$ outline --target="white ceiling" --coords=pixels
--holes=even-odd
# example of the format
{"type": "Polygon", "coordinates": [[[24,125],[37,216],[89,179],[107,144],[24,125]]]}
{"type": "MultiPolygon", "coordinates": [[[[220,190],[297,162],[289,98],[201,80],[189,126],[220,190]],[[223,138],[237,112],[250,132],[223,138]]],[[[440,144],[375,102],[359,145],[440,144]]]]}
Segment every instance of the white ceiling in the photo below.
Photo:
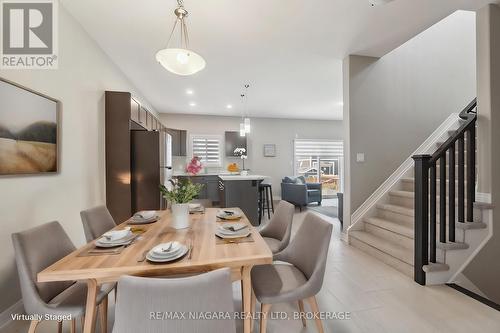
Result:
{"type": "Polygon", "coordinates": [[[188,21],[192,49],[203,56],[207,62],[207,68],[193,76],[181,77],[166,71],[155,60],[155,52],[164,47],[174,21],[173,10],[176,5],[176,0],[61,0],[63,4],[137,87],[149,102],[160,112],[220,115],[240,115],[242,110],[241,94],[244,83],[250,83],[247,106],[251,116],[308,119],[342,119],[342,59],[349,54],[381,56],[458,9],[476,10],[492,0],[398,0],[382,6],[372,7],[364,0],[185,0],[185,7],[190,13],[188,21]],[[190,96],[185,93],[188,88],[195,93],[190,96]],[[227,104],[235,105],[232,109],[226,109],[227,104]],[[190,102],[195,102],[196,106],[189,106],[190,102]]]}

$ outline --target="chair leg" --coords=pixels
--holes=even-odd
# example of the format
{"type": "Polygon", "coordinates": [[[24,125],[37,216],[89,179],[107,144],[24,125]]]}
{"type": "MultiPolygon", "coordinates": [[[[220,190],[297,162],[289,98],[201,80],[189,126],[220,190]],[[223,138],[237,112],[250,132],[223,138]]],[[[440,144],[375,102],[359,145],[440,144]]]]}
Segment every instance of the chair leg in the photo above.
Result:
{"type": "Polygon", "coordinates": [[[84,314],[81,318],[81,329],[82,333],[84,330],[85,318],[84,314]]]}
{"type": "Polygon", "coordinates": [[[271,304],[261,304],[261,312],[260,329],[260,333],[266,333],[267,325],[268,314],[271,307],[271,304]]]}
{"type": "Polygon", "coordinates": [[[254,326],[254,318],[253,318],[255,314],[256,300],[256,296],[252,288],[251,297],[251,312],[252,318],[251,323],[250,330],[252,333],[254,326]]]}
{"type": "Polygon", "coordinates": [[[315,296],[313,296],[307,299],[307,300],[313,312],[315,317],[315,321],[317,328],[318,333],[322,333],[324,332],[322,323],[320,318],[319,317],[319,310],[317,302],[315,296]]]}
{"type": "Polygon", "coordinates": [[[270,219],[270,209],[269,198],[269,194],[267,190],[268,189],[263,190],[265,191],[266,208],[267,211],[268,219],[270,219]]]}
{"type": "Polygon", "coordinates": [[[272,187],[269,187],[270,197],[271,204],[272,210],[273,215],[274,213],[274,204],[273,200],[272,187]]]}
{"type": "Polygon", "coordinates": [[[100,328],[100,333],[107,333],[107,327],[108,307],[108,296],[106,296],[102,301],[100,305],[99,304],[100,328]]]}
{"type": "Polygon", "coordinates": [[[29,330],[28,333],[35,333],[36,331],[37,326],[38,326],[41,321],[37,320],[32,320],[30,324],[29,330]]]}
{"type": "Polygon", "coordinates": [[[76,333],[76,319],[73,318],[71,321],[71,326],[70,333],[76,333]]]}
{"type": "Polygon", "coordinates": [[[58,321],[57,323],[58,327],[58,333],[62,333],[63,325],[62,327],[63,323],[62,321],[58,321]]]}
{"type": "Polygon", "coordinates": [[[303,326],[306,327],[306,322],[304,309],[304,305],[303,300],[299,300],[298,303],[300,313],[303,326]]]}

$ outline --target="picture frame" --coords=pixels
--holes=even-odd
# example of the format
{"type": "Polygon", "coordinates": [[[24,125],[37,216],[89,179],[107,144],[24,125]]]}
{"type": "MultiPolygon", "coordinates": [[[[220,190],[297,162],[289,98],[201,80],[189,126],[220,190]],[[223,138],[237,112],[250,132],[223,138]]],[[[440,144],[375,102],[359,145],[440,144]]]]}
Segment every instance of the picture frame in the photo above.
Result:
{"type": "Polygon", "coordinates": [[[265,144],[264,143],[263,148],[264,157],[276,157],[276,145],[274,144],[265,144]]]}
{"type": "Polygon", "coordinates": [[[60,150],[61,102],[58,100],[1,77],[0,78],[0,149],[0,177],[56,174],[60,173],[60,150]]]}

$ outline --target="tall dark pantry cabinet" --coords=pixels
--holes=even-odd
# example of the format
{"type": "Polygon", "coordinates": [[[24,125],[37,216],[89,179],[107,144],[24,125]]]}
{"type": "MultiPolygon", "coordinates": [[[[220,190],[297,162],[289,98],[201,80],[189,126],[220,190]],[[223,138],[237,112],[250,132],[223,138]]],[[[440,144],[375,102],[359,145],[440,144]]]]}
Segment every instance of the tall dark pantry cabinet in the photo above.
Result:
{"type": "Polygon", "coordinates": [[[106,172],[106,204],[115,221],[120,224],[137,211],[145,209],[159,210],[163,206],[159,190],[160,178],[160,133],[167,130],[155,116],[144,107],[128,92],[105,91],[105,150],[106,172]]]}

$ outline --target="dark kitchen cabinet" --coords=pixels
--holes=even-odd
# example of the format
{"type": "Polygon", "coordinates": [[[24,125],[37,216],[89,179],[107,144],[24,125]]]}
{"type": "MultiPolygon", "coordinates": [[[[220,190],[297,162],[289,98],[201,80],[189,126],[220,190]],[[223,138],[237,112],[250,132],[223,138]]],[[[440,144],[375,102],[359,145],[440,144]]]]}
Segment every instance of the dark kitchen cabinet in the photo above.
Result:
{"type": "Polygon", "coordinates": [[[166,131],[171,135],[172,139],[172,156],[186,156],[187,154],[187,131],[185,130],[171,129],[170,128],[166,131]]]}
{"type": "Polygon", "coordinates": [[[192,183],[197,184],[202,184],[203,186],[200,192],[196,199],[205,199],[210,200],[213,206],[217,206],[220,200],[219,193],[219,180],[218,176],[214,175],[199,175],[195,176],[178,176],[177,179],[189,179],[192,183]]]}
{"type": "MultiPolygon", "coordinates": [[[[142,158],[138,155],[147,151],[141,149],[133,151],[132,140],[137,144],[142,138],[141,134],[136,134],[133,140],[131,132],[135,131],[144,132],[146,137],[148,133],[154,135],[151,131],[155,120],[157,121],[157,127],[164,127],[128,92],[105,91],[105,157],[106,179],[106,205],[115,221],[120,223],[128,219],[133,214],[135,209],[146,207],[141,200],[147,197],[142,195],[137,191],[138,187],[135,187],[136,191],[132,191],[133,183],[138,184],[137,170],[141,170],[141,166],[136,163],[142,158]],[[132,158],[135,153],[135,159],[132,158]]],[[[154,157],[159,154],[159,150],[151,150],[155,152],[152,159],[143,159],[155,172],[159,172],[159,162],[154,157]]],[[[153,195],[157,197],[157,180],[150,182],[155,191],[153,195]]]]}
{"type": "Polygon", "coordinates": [[[247,146],[247,140],[246,136],[242,137],[243,136],[240,136],[239,132],[231,131],[226,131],[225,134],[225,148],[226,156],[229,157],[240,156],[235,154],[234,155],[234,150],[238,148],[244,148],[245,150],[247,155],[248,155],[247,146]]]}

